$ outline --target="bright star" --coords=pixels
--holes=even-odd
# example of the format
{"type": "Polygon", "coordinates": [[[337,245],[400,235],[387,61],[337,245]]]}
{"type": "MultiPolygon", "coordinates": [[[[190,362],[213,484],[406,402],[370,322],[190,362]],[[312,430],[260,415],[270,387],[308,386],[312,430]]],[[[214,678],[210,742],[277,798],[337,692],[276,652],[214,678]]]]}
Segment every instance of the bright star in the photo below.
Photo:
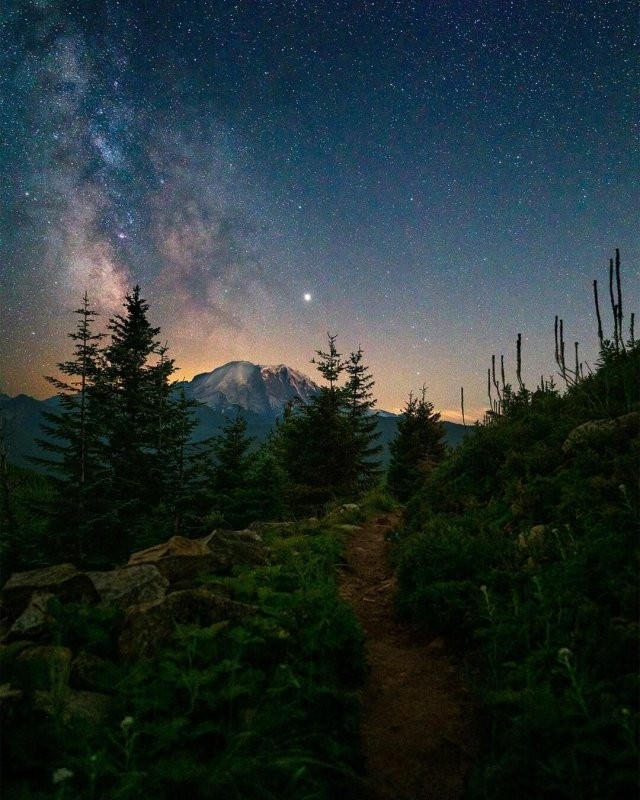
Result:
{"type": "Polygon", "coordinates": [[[305,292],[304,297],[305,302],[310,302],[311,300],[311,295],[310,293],[306,293],[305,292]]]}

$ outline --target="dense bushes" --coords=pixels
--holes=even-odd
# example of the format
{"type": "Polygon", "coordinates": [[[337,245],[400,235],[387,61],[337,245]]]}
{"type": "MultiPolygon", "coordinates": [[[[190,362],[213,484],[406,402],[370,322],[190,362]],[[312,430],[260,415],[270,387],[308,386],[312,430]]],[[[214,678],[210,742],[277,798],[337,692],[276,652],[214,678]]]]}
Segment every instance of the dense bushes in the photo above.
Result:
{"type": "Polygon", "coordinates": [[[637,791],[638,608],[636,591],[638,570],[638,467],[640,456],[637,418],[639,346],[617,353],[606,353],[598,372],[560,397],[555,391],[540,392],[469,435],[458,450],[432,473],[423,491],[410,502],[407,526],[396,547],[400,609],[429,628],[470,645],[470,664],[482,703],[486,750],[470,781],[470,798],[627,798],[637,791]],[[583,422],[608,419],[576,430],[583,422]]]}

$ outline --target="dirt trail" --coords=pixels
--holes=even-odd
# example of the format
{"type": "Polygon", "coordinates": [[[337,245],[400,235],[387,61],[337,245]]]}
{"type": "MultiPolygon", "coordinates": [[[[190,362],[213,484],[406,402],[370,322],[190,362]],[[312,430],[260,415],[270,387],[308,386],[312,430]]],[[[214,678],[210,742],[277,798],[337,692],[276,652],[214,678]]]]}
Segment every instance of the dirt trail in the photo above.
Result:
{"type": "Polygon", "coordinates": [[[395,580],[387,559],[388,545],[384,536],[399,523],[399,516],[388,515],[369,521],[352,534],[346,550],[346,565],[341,580],[341,594],[352,606],[364,629],[371,671],[363,696],[362,738],[366,761],[367,775],[358,800],[459,800],[463,794],[464,783],[476,749],[471,703],[458,670],[440,638],[429,640],[395,617],[393,601],[395,580]]]}

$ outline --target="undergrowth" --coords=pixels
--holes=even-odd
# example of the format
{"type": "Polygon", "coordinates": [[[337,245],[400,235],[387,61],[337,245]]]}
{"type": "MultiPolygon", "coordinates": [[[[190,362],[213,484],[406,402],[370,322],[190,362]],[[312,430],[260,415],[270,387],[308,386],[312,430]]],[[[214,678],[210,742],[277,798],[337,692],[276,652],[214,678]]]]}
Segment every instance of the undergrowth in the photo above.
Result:
{"type": "Polygon", "coordinates": [[[63,670],[53,686],[50,675],[27,674],[17,659],[20,644],[3,648],[3,679],[23,692],[23,698],[9,706],[3,721],[3,799],[70,798],[79,800],[141,798],[245,798],[249,800],[317,800],[350,796],[359,767],[357,693],[365,674],[362,633],[350,609],[338,598],[333,576],[342,546],[340,535],[328,525],[266,531],[273,558],[267,567],[237,569],[231,577],[210,579],[217,589],[254,608],[241,620],[224,620],[208,627],[177,626],[172,643],[152,657],[124,665],[117,659],[114,615],[86,607],[65,604],[50,608],[57,618],[57,644],[86,652],[98,667],[93,688],[111,698],[104,720],[68,715],[73,674],[63,670]],[[49,697],[46,710],[38,699],[49,697]]]}
{"type": "Polygon", "coordinates": [[[407,510],[407,524],[394,549],[399,581],[398,605],[405,615],[465,646],[481,706],[484,752],[471,777],[467,797],[489,800],[533,799],[601,800],[636,796],[638,785],[638,467],[640,460],[637,413],[640,347],[636,344],[618,354],[608,352],[596,373],[561,396],[551,388],[519,399],[503,415],[476,429],[433,473],[407,510]],[[570,432],[592,420],[581,432],[570,432]]]}

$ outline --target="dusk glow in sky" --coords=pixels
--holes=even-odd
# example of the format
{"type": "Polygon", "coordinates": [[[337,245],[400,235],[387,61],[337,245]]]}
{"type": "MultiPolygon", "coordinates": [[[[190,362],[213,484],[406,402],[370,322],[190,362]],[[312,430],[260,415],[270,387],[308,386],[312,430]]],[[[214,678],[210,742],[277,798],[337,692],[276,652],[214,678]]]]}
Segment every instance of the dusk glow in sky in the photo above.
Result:
{"type": "Polygon", "coordinates": [[[48,397],[52,390],[42,378],[69,356],[74,314],[86,289],[105,323],[137,282],[184,378],[239,358],[263,364],[285,363],[318,378],[309,361],[331,331],[344,353],[362,347],[375,379],[379,406],[396,411],[424,383],[437,410],[456,420],[461,385],[470,419],[486,408],[486,370],[493,354],[505,354],[507,371],[514,380],[515,339],[523,335],[523,377],[530,386],[554,372],[554,314],[564,317],[565,337],[592,364],[596,354],[597,332],[591,296],[591,279],[599,278],[606,298],[609,258],[621,248],[625,312],[640,309],[639,261],[637,3],[630,0],[378,0],[185,0],[130,2],[126,0],[5,0],[0,7],[0,293],[0,392],[48,397]]]}

